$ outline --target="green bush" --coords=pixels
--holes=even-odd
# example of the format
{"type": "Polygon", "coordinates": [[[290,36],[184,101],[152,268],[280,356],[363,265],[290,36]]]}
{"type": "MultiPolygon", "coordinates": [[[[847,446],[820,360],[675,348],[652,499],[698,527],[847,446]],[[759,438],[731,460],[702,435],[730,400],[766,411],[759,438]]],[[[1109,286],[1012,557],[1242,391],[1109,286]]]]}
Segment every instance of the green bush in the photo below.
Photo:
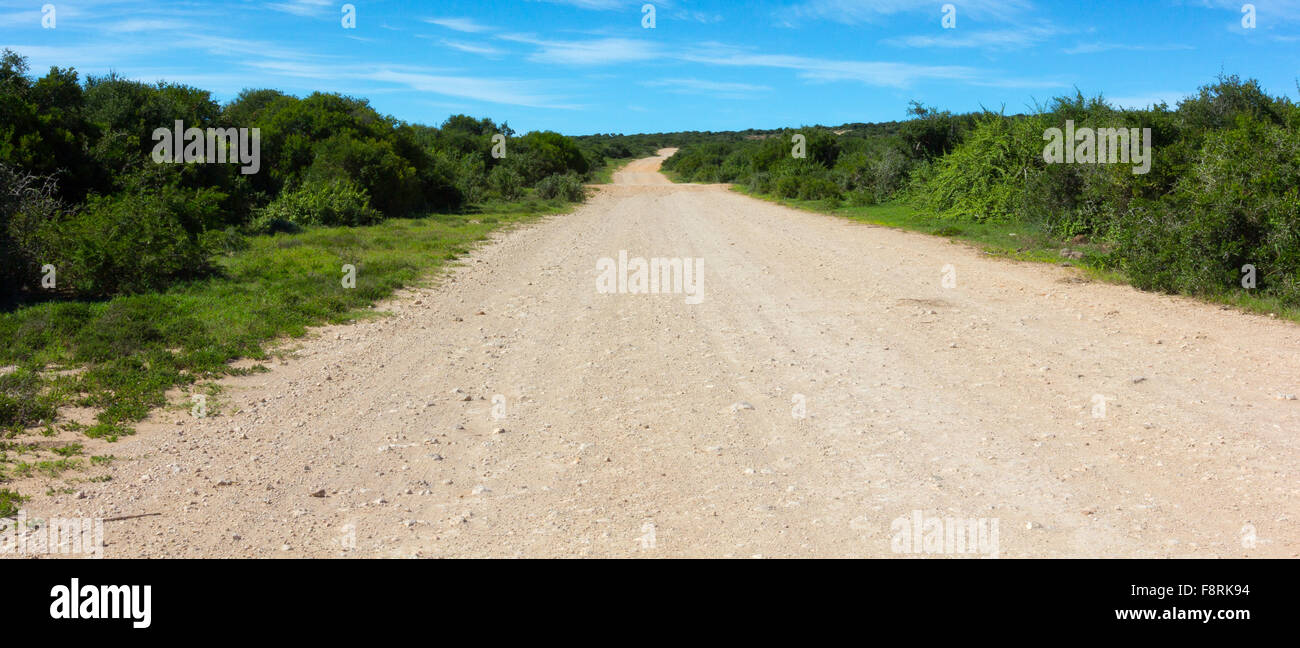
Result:
{"type": "Polygon", "coordinates": [[[56,400],[45,391],[40,377],[36,371],[30,368],[23,367],[6,374],[0,375],[0,430],[18,430],[54,420],[56,412],[56,400]]]}
{"type": "Polygon", "coordinates": [[[538,182],[535,188],[537,196],[544,199],[552,199],[556,198],[571,202],[582,202],[585,198],[585,189],[578,176],[571,174],[555,174],[547,177],[538,182]]]}
{"type": "Polygon", "coordinates": [[[175,282],[204,276],[211,272],[209,252],[200,242],[200,232],[204,223],[214,219],[224,196],[211,190],[186,190],[170,187],[154,191],[125,193],[91,198],[81,210],[64,214],[61,218],[42,227],[40,233],[44,248],[53,259],[59,290],[69,288],[79,294],[99,296],[162,290],[175,282]]]}
{"type": "Polygon", "coordinates": [[[1212,294],[1241,289],[1242,267],[1247,264],[1257,267],[1257,289],[1300,304],[1300,133],[1248,116],[1240,116],[1236,127],[1208,133],[1196,164],[1166,201],[1145,201],[1116,226],[1116,262],[1138,287],[1195,294],[1212,294]]]}
{"type": "Polygon", "coordinates": [[[829,179],[818,177],[806,177],[802,177],[798,193],[799,198],[805,200],[822,200],[838,202],[841,197],[840,187],[829,179]]]}
{"type": "Polygon", "coordinates": [[[503,165],[499,165],[490,172],[488,179],[488,186],[496,195],[505,200],[515,200],[521,197],[524,189],[524,182],[522,176],[510,167],[503,165]]]}
{"type": "Polygon", "coordinates": [[[15,295],[21,287],[37,285],[41,267],[48,259],[39,236],[40,228],[63,211],[64,207],[55,196],[56,190],[53,179],[26,174],[11,166],[0,164],[0,298],[15,295]]]}
{"type": "Polygon", "coordinates": [[[784,175],[777,178],[772,186],[772,190],[778,197],[785,198],[798,198],[800,193],[801,188],[805,180],[804,176],[798,175],[784,175]]]}
{"type": "Polygon", "coordinates": [[[336,180],[327,182],[310,182],[299,188],[287,191],[260,211],[254,228],[269,231],[282,223],[290,223],[297,226],[353,226],[371,224],[381,221],[383,216],[370,207],[369,194],[363,189],[347,181],[336,180]]]}
{"type": "Polygon", "coordinates": [[[936,216],[963,222],[1010,222],[1016,217],[1018,208],[1024,201],[1023,193],[1031,170],[1044,165],[1042,158],[1042,136],[1045,120],[1040,117],[1015,119],[998,114],[985,114],[964,140],[926,172],[915,192],[922,207],[936,216]]]}
{"type": "Polygon", "coordinates": [[[590,165],[573,139],[550,131],[531,132],[516,140],[507,148],[507,157],[514,163],[526,182],[536,184],[549,176],[570,173],[581,175],[588,172],[590,165]]]}
{"type": "MultiPolygon", "coordinates": [[[[375,209],[390,217],[407,215],[425,205],[419,174],[410,160],[397,152],[392,142],[380,139],[361,139],[347,135],[338,135],[318,143],[314,148],[314,160],[304,175],[304,186],[313,188],[325,186],[333,188],[342,185],[352,184],[365,190],[369,200],[373,200],[375,209]]],[[[343,200],[353,200],[354,188],[323,190],[327,193],[335,193],[349,195],[343,200]]],[[[337,224],[362,224],[358,222],[341,222],[337,224]]]]}

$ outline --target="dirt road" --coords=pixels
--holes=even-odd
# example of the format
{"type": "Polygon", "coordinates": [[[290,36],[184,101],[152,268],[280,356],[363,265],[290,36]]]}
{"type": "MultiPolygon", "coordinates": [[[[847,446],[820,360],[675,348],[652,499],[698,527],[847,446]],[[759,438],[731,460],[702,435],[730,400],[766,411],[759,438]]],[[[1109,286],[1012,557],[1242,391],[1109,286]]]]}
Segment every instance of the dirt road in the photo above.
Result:
{"type": "Polygon", "coordinates": [[[25,508],[48,515],[161,515],[106,523],[107,556],[905,556],[934,547],[906,538],[973,519],[998,535],[974,556],[1295,556],[1300,550],[1300,400],[1300,329],[1291,324],[1119,286],[1082,282],[1071,269],[993,259],[943,239],[863,225],[752,200],[720,186],[670,185],[653,158],[632,164],[576,212],[503,234],[433,287],[407,292],[387,305],[393,317],[321,330],[269,373],[227,380],[226,414],[196,421],[176,412],[161,413],[113,448],[112,482],[80,484],[83,495],[35,496],[25,508]],[[653,294],[598,291],[598,280],[624,250],[628,259],[660,257],[693,265],[697,300],[667,281],[653,294]]]}

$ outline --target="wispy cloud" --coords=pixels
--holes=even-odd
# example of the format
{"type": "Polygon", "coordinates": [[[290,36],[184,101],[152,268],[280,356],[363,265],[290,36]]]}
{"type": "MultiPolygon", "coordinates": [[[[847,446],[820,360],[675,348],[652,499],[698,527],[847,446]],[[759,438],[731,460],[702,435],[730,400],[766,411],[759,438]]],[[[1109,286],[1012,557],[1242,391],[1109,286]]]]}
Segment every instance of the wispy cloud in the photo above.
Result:
{"type": "Polygon", "coordinates": [[[540,0],[543,2],[554,4],[568,5],[584,9],[597,10],[611,10],[632,7],[636,7],[645,4],[642,0],[540,0]]]}
{"type": "Polygon", "coordinates": [[[642,85],[649,87],[661,87],[680,94],[699,94],[725,98],[742,98],[752,96],[757,93],[768,92],[773,88],[766,86],[734,82],[722,82],[696,79],[692,78],[679,78],[643,82],[642,85]]]}
{"type": "Polygon", "coordinates": [[[854,81],[876,86],[905,87],[916,81],[933,80],[966,81],[979,78],[981,73],[978,69],[962,66],[933,66],[895,62],[838,60],[799,56],[757,53],[729,50],[723,46],[680,54],[681,60],[712,65],[735,67],[759,67],[788,69],[796,71],[802,79],[818,81],[854,81]]]}
{"type": "Polygon", "coordinates": [[[105,32],[130,33],[154,31],[163,31],[187,29],[192,28],[193,24],[186,21],[174,19],[146,18],[134,18],[105,25],[105,32]]]}
{"type": "Polygon", "coordinates": [[[245,61],[245,65],[267,72],[284,76],[314,79],[330,79],[339,76],[337,69],[330,66],[323,66],[319,64],[279,60],[259,60],[245,61]]]}
{"type": "Polygon", "coordinates": [[[552,4],[565,5],[588,10],[607,11],[621,10],[631,12],[640,12],[647,3],[655,6],[657,18],[711,24],[724,21],[724,17],[721,13],[695,10],[680,7],[672,0],[531,0],[552,4]]]}
{"type": "Polygon", "coordinates": [[[1088,43],[1080,44],[1062,51],[1066,54],[1092,54],[1110,51],[1165,51],[1194,50],[1192,46],[1183,44],[1153,45],[1128,44],[1120,43],[1102,43],[1088,43]]]}
{"type": "Polygon", "coordinates": [[[174,42],[167,44],[173,47],[198,48],[215,55],[230,56],[249,56],[267,60],[306,60],[321,59],[321,55],[290,47],[285,47],[268,42],[213,35],[205,33],[185,33],[178,35],[174,42]]]}
{"type": "Polygon", "coordinates": [[[724,18],[723,14],[689,10],[684,9],[671,12],[668,16],[672,19],[678,20],[691,21],[706,24],[712,24],[722,22],[724,18]]]}
{"type": "Polygon", "coordinates": [[[539,49],[526,57],[528,61],[556,65],[593,66],[655,61],[664,63],[679,62],[729,67],[770,68],[795,70],[800,78],[817,82],[850,81],[885,87],[907,87],[917,82],[931,80],[955,81],[1010,87],[1057,87],[1063,84],[1055,80],[1003,78],[973,67],[956,65],[928,65],[902,62],[841,60],[782,54],[769,54],[719,43],[711,43],[693,47],[666,47],[657,42],[622,38],[602,38],[578,41],[557,41],[540,39],[529,35],[509,34],[499,37],[505,40],[534,45],[539,49]]]}
{"type": "Polygon", "coordinates": [[[947,30],[937,35],[917,35],[883,40],[888,45],[917,48],[954,48],[1019,49],[1034,46],[1055,36],[1059,31],[1046,27],[1027,27],[1027,28],[981,31],[969,31],[947,30]]]}
{"type": "Polygon", "coordinates": [[[514,34],[501,36],[503,39],[537,46],[539,49],[527,58],[533,62],[568,65],[608,65],[652,60],[663,56],[660,47],[653,42],[623,38],[605,38],[582,41],[555,41],[538,39],[529,35],[514,34]]]}
{"type": "Polygon", "coordinates": [[[541,108],[580,109],[578,105],[560,103],[558,98],[538,92],[541,82],[427,74],[389,69],[366,74],[366,78],[400,84],[415,90],[449,96],[512,105],[541,108]]]}
{"type": "Polygon", "coordinates": [[[267,3],[267,7],[274,10],[300,16],[312,16],[327,14],[334,3],[330,0],[290,0],[287,2],[281,2],[267,3]]]}
{"type": "MultiPolygon", "coordinates": [[[[376,66],[369,64],[339,64],[335,62],[319,62],[249,59],[243,64],[282,77],[309,79],[316,85],[321,81],[340,82],[386,83],[423,93],[509,105],[539,108],[562,109],[577,109],[581,107],[545,91],[554,85],[546,81],[491,78],[448,73],[444,71],[412,66],[376,66]]],[[[367,89],[367,94],[378,92],[382,89],[367,89]]]]}
{"type": "Polygon", "coordinates": [[[493,28],[481,24],[469,18],[442,17],[444,18],[424,18],[424,22],[436,25],[457,31],[471,33],[479,33],[489,31],[493,28]]]}
{"type": "Polygon", "coordinates": [[[493,57],[504,56],[504,51],[490,46],[443,39],[441,42],[444,46],[463,52],[493,57]]]}
{"type": "MultiPolygon", "coordinates": [[[[908,12],[933,12],[936,23],[940,18],[940,3],[920,2],[916,0],[807,0],[777,11],[778,19],[789,25],[811,21],[827,21],[850,25],[881,22],[897,14],[908,12]]],[[[964,0],[956,3],[959,19],[966,16],[1004,20],[1028,10],[1033,7],[1029,0],[964,0]]]]}
{"type": "Polygon", "coordinates": [[[0,13],[0,27],[40,26],[41,13],[37,7],[30,10],[0,13]]]}

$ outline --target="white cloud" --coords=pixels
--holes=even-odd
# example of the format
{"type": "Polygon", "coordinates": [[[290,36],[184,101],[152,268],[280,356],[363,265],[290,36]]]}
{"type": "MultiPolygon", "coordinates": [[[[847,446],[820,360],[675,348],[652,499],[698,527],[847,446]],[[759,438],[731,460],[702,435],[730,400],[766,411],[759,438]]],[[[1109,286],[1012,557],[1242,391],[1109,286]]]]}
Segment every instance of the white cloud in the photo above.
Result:
{"type": "Polygon", "coordinates": [[[0,14],[0,27],[18,27],[22,26],[33,27],[39,27],[42,15],[38,8],[28,11],[20,11],[0,14]]]}
{"type": "MultiPolygon", "coordinates": [[[[916,0],[808,0],[778,11],[778,17],[788,24],[817,20],[836,22],[849,25],[880,22],[896,14],[907,12],[932,12],[937,24],[941,17],[940,8],[942,3],[920,2],[916,0]]],[[[965,16],[1004,20],[1030,9],[1033,5],[1027,0],[964,0],[952,3],[957,5],[959,22],[965,16]]]]}
{"type": "Polygon", "coordinates": [[[440,42],[448,47],[459,51],[486,56],[501,56],[506,53],[502,50],[484,45],[448,40],[445,39],[440,42]]]}
{"type": "Polygon", "coordinates": [[[192,24],[185,21],[170,19],[163,19],[133,18],[107,25],[104,30],[112,32],[130,33],[152,31],[165,31],[192,28],[192,24]]]}
{"type": "MultiPolygon", "coordinates": [[[[559,98],[543,92],[544,82],[535,80],[497,79],[448,74],[441,71],[409,66],[394,66],[378,67],[368,64],[327,64],[291,61],[272,61],[257,59],[245,61],[244,64],[282,77],[311,79],[316,87],[322,82],[378,82],[397,85],[415,91],[501,104],[539,108],[566,109],[577,109],[582,106],[565,103],[559,98]]],[[[367,95],[385,91],[384,89],[366,89],[367,95]]]]}
{"type": "Polygon", "coordinates": [[[333,3],[331,0],[289,0],[289,2],[269,3],[265,6],[274,10],[301,16],[323,15],[330,9],[333,3]]]}
{"type": "Polygon", "coordinates": [[[597,10],[611,10],[632,7],[638,7],[646,3],[641,0],[542,0],[540,1],[556,4],[568,5],[584,9],[597,10]]]}
{"type": "Polygon", "coordinates": [[[491,30],[491,28],[481,24],[469,18],[462,18],[446,17],[444,18],[425,18],[424,22],[437,25],[460,32],[479,33],[491,30]]]}
{"type": "Polygon", "coordinates": [[[735,92],[771,91],[772,87],[734,82],[722,82],[694,79],[663,79],[665,80],[649,81],[643,85],[661,87],[679,87],[700,90],[735,92]]]}
{"type": "Polygon", "coordinates": [[[772,91],[772,87],[734,82],[722,82],[696,79],[692,78],[677,78],[643,82],[646,87],[662,87],[671,92],[682,94],[696,94],[709,95],[722,98],[742,98],[751,96],[757,93],[772,91]]]}
{"type": "Polygon", "coordinates": [[[916,81],[929,80],[968,81],[979,78],[980,73],[977,69],[961,66],[929,66],[905,63],[869,61],[834,60],[797,56],[732,52],[698,52],[681,55],[682,60],[722,66],[783,68],[797,71],[801,78],[818,81],[855,81],[871,85],[895,87],[905,87],[916,81]]]}
{"type": "Polygon", "coordinates": [[[969,31],[947,30],[937,35],[918,35],[888,39],[882,42],[891,45],[918,48],[974,48],[997,49],[1019,49],[1032,46],[1044,41],[1057,34],[1056,30],[1044,27],[1029,27],[1015,29],[980,31],[969,31]]]}
{"type": "Polygon", "coordinates": [[[717,43],[707,44],[691,49],[661,47],[657,42],[617,38],[604,38],[582,41],[549,41],[527,35],[509,34],[498,38],[537,46],[538,50],[528,56],[528,61],[557,65],[593,66],[655,61],[664,62],[681,62],[732,67],[777,68],[795,70],[801,78],[813,81],[855,81],[869,85],[889,87],[906,87],[917,81],[938,80],[1010,87],[1058,87],[1063,84],[1055,80],[998,78],[976,68],[957,65],[927,65],[897,62],[839,60],[800,56],[762,53],[717,43]]]}
{"type": "Polygon", "coordinates": [[[322,57],[295,49],[280,46],[264,41],[255,41],[207,34],[187,33],[179,36],[170,46],[175,47],[191,47],[201,49],[216,55],[226,55],[255,56],[262,59],[308,60],[322,57]]]}
{"type": "Polygon", "coordinates": [[[579,106],[556,103],[558,99],[536,92],[537,83],[532,81],[520,81],[458,76],[437,75],[385,69],[377,72],[363,73],[361,77],[400,84],[419,91],[502,104],[541,108],[577,109],[579,106]]]}
{"type": "Polygon", "coordinates": [[[1080,44],[1062,51],[1066,54],[1091,54],[1109,51],[1164,51],[1191,50],[1196,48],[1189,45],[1143,45],[1099,42],[1080,44]]]}
{"type": "Polygon", "coordinates": [[[539,46],[539,50],[529,56],[529,61],[552,64],[579,65],[604,65],[655,60],[663,55],[656,44],[650,42],[623,38],[606,38],[584,41],[552,41],[542,40],[526,35],[504,35],[502,39],[539,46]]]}

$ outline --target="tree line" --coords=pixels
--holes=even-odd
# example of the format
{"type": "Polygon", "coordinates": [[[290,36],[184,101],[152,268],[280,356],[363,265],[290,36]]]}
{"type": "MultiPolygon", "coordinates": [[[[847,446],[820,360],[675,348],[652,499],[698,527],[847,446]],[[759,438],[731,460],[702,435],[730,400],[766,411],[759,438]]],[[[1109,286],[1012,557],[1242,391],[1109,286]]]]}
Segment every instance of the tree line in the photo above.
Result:
{"type": "Polygon", "coordinates": [[[517,134],[507,124],[455,114],[436,127],[404,122],[377,112],[365,99],[319,92],[300,98],[270,89],[249,89],[222,105],[207,91],[177,82],[141,83],[113,73],[81,79],[75,69],[54,67],[40,79],[29,75],[27,59],[9,49],[0,54],[0,281],[0,298],[41,291],[40,280],[54,268],[58,295],[80,298],[148,292],[215,273],[214,256],[239,249],[244,237],[313,226],[370,225],[388,218],[465,210],[490,201],[546,200],[581,201],[584,180],[609,160],[646,152],[610,138],[573,139],[548,130],[517,134]],[[154,130],[171,127],[179,120],[187,128],[259,129],[261,158],[258,173],[247,174],[230,164],[158,164],[154,130]]]}

